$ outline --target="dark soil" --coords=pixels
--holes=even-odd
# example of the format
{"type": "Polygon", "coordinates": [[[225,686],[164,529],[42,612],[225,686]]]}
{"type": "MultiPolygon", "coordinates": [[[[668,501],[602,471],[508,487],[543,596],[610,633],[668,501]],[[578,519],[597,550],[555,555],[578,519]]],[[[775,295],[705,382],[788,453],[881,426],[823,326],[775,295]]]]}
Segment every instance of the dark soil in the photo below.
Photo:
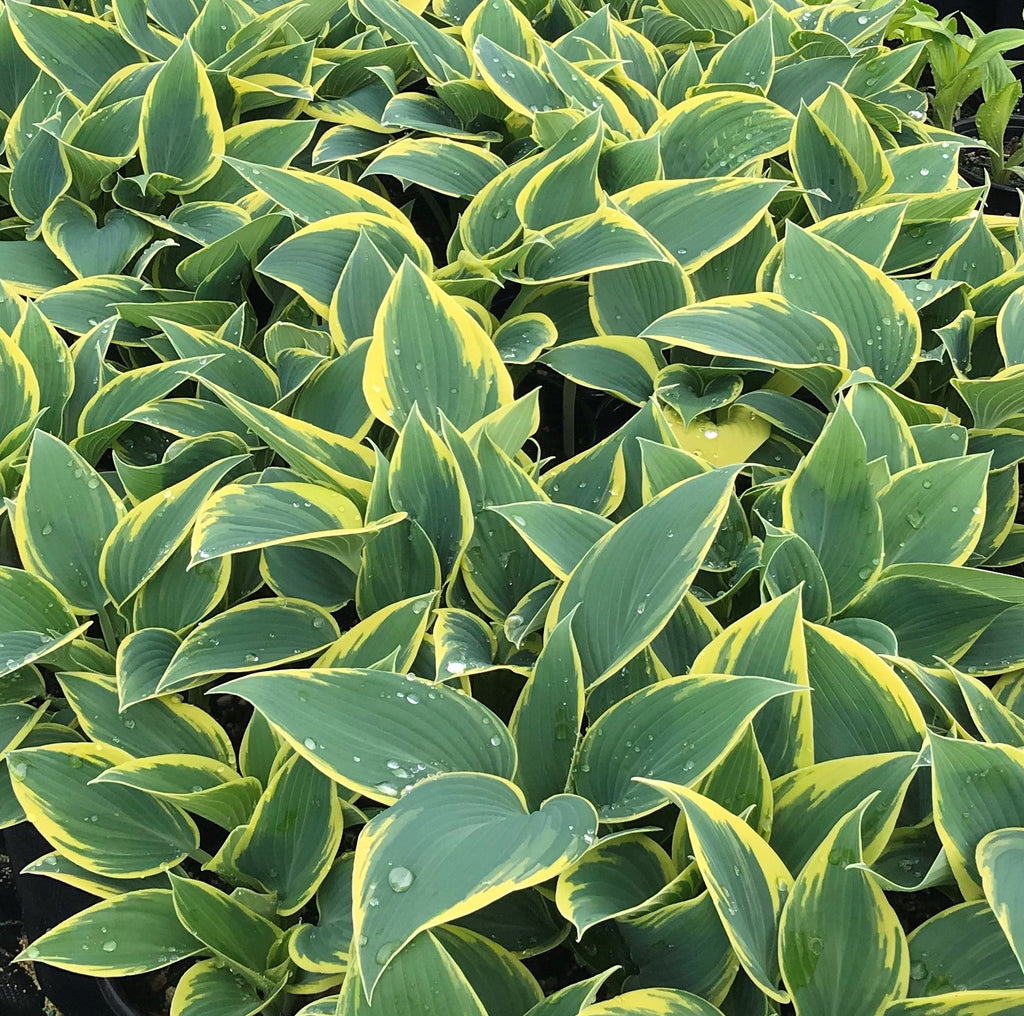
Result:
{"type": "Polygon", "coordinates": [[[19,900],[15,888],[15,880],[10,861],[6,853],[0,853],[0,1012],[7,1016],[53,1016],[59,1012],[45,996],[35,979],[31,965],[11,964],[12,960],[26,945],[22,927],[22,919],[19,900]]]}

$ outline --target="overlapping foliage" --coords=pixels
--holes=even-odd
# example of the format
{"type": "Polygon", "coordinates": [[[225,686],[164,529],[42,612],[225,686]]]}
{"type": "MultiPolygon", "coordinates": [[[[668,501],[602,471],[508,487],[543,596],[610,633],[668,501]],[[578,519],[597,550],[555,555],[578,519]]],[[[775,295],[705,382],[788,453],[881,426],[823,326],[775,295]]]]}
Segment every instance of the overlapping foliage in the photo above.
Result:
{"type": "Polygon", "coordinates": [[[934,109],[918,85],[926,65],[976,75],[1024,32],[942,52],[920,4],[641,0],[588,11],[566,0],[298,1],[128,0],[72,10],[9,1],[0,11],[3,233],[0,242],[0,474],[5,498],[0,575],[0,821],[31,820],[55,848],[30,870],[87,889],[99,902],[29,946],[21,958],[114,978],[181,963],[173,1016],[273,1013],[497,1016],[1011,1014],[1024,1012],[1024,914],[1019,875],[1024,850],[1023,527],[1015,521],[1024,444],[1024,224],[980,214],[985,194],[957,177],[962,138],[941,127],[964,79],[934,109]]]}

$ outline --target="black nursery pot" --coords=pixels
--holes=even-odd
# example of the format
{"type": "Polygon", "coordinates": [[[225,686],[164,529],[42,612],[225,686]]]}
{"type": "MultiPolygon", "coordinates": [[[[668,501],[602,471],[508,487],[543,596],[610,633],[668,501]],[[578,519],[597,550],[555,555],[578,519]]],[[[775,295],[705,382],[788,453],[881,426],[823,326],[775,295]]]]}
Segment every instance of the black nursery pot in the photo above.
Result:
{"type": "MultiPolygon", "coordinates": [[[[23,823],[3,831],[3,842],[12,866],[25,935],[30,942],[72,915],[96,902],[95,898],[66,884],[45,877],[19,874],[25,866],[50,850],[49,846],[30,824],[23,823]]],[[[97,980],[68,972],[43,964],[35,966],[36,977],[46,996],[66,1016],[103,1016],[111,1012],[131,1014],[131,1010],[112,1010],[104,998],[97,980]]]]}
{"type": "MultiPolygon", "coordinates": [[[[1021,196],[1019,190],[1013,186],[992,181],[985,209],[987,213],[1017,216],[1021,210],[1021,196]]],[[[961,154],[960,174],[974,186],[983,186],[989,167],[983,163],[966,161],[961,154]]],[[[957,133],[974,138],[980,138],[975,117],[969,117],[954,123],[954,129],[957,133]]],[[[1010,118],[1005,135],[1007,139],[1024,137],[1024,116],[1016,115],[1010,118]]],[[[1020,185],[1024,188],[1024,180],[1020,185]]]]}

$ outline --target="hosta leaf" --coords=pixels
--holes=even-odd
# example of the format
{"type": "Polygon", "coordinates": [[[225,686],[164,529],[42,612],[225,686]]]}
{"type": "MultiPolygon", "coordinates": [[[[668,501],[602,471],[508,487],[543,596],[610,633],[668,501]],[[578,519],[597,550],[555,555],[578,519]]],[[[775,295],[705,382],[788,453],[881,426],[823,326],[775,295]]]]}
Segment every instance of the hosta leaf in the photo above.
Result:
{"type": "Polygon", "coordinates": [[[498,943],[465,927],[450,926],[437,929],[432,933],[456,962],[485,1006],[489,1016],[520,1016],[543,996],[541,987],[527,968],[511,953],[498,943]]]}
{"type": "Polygon", "coordinates": [[[220,167],[216,157],[224,153],[224,135],[215,95],[205,70],[188,41],[183,41],[174,54],[169,57],[149,85],[142,106],[140,134],[140,154],[144,170],[151,174],[164,174],[176,180],[167,190],[184,194],[194,191],[213,176],[220,167]]]}
{"type": "Polygon", "coordinates": [[[263,996],[252,983],[223,965],[220,960],[206,960],[195,964],[188,969],[177,984],[171,1006],[171,1016],[254,1016],[263,1011],[268,1001],[274,997],[283,985],[263,996]]]}
{"type": "Polygon", "coordinates": [[[120,70],[138,62],[139,57],[134,48],[124,41],[115,27],[107,22],[75,12],[14,3],[7,7],[9,22],[17,41],[27,55],[44,71],[60,81],[80,103],[84,104],[90,101],[107,81],[120,70]]]}
{"type": "Polygon", "coordinates": [[[956,991],[927,998],[915,998],[893,1003],[885,1011],[885,1016],[1021,1016],[1024,1012],[1024,991],[982,991],[956,991]]]}
{"type": "Polygon", "coordinates": [[[127,211],[117,209],[107,213],[101,226],[93,210],[65,194],[52,203],[46,211],[42,222],[43,234],[50,248],[76,276],[82,278],[121,272],[130,260],[153,235],[147,224],[127,211]]]}
{"type": "Polygon", "coordinates": [[[175,753],[164,755],[152,755],[118,765],[105,771],[97,778],[98,782],[109,782],[137,789],[197,815],[230,831],[248,821],[263,791],[262,785],[253,777],[242,777],[222,762],[203,756],[175,753]]]}
{"type": "Polygon", "coordinates": [[[722,297],[698,303],[664,315],[644,330],[644,337],[718,356],[740,358],[773,366],[796,367],[824,364],[842,368],[846,363],[846,342],[837,328],[823,318],[803,311],[782,297],[766,293],[749,295],[722,297]]]}
{"type": "Polygon", "coordinates": [[[595,999],[600,988],[613,971],[609,970],[603,973],[566,987],[550,995],[528,1011],[527,1016],[576,1016],[595,999]]]}
{"type": "Polygon", "coordinates": [[[1019,900],[1020,890],[1014,874],[1024,855],[1024,828],[1007,828],[988,834],[978,845],[976,858],[986,896],[999,923],[1011,945],[1019,963],[1024,952],[1024,924],[1019,900]]]}
{"type": "Polygon", "coordinates": [[[255,484],[229,484],[205,500],[198,514],[191,540],[192,563],[215,559],[244,551],[287,545],[313,546],[319,540],[324,551],[346,547],[352,539],[351,556],[356,559],[362,543],[357,534],[366,534],[357,505],[342,494],[313,483],[259,483],[255,484]]]}
{"type": "Polygon", "coordinates": [[[900,288],[879,269],[850,255],[835,244],[791,225],[787,232],[784,258],[777,285],[778,291],[795,305],[834,322],[845,338],[849,352],[849,366],[867,368],[884,384],[895,387],[909,375],[921,350],[921,325],[915,310],[900,288]]]}
{"type": "Polygon", "coordinates": [[[921,562],[957,565],[966,563],[981,536],[984,523],[986,495],[985,490],[989,461],[986,456],[974,455],[961,458],[951,458],[912,467],[897,474],[888,486],[881,491],[878,499],[884,526],[886,564],[921,562]]]}
{"type": "MultiPolygon", "coordinates": [[[[695,673],[756,674],[797,685],[809,686],[806,649],[801,625],[801,592],[794,590],[763,605],[732,625],[701,650],[691,664],[695,673]]],[[[770,771],[777,775],[808,764],[813,760],[813,733],[811,723],[811,705],[806,696],[794,696],[780,701],[766,703],[752,724],[770,771]]]]}
{"type": "Polygon", "coordinates": [[[239,605],[222,613],[194,629],[178,648],[161,678],[157,690],[161,695],[205,683],[217,674],[263,668],[313,655],[335,640],[340,633],[335,621],[328,613],[312,604],[301,601],[269,598],[239,605]]]}
{"type": "Polygon", "coordinates": [[[551,626],[576,609],[572,627],[580,655],[585,683],[589,688],[603,680],[643,649],[665,624],[684,595],[712,541],[725,512],[735,473],[730,468],[687,479],[663,492],[601,538],[574,569],[556,595],[548,621],[551,626]]]}
{"type": "Polygon", "coordinates": [[[327,317],[332,297],[360,237],[367,234],[391,268],[398,269],[405,258],[425,272],[432,269],[431,253],[411,227],[383,215],[361,211],[333,215],[315,222],[283,241],[258,264],[257,270],[293,289],[322,317],[327,317]]]}
{"type": "MultiPolygon", "coordinates": [[[[678,895],[692,893],[691,880],[685,872],[666,887],[659,897],[654,897],[638,916],[628,916],[618,923],[618,929],[627,947],[630,960],[638,966],[638,972],[624,981],[623,987],[630,988],[670,986],[695,993],[719,1003],[726,994],[729,984],[737,975],[739,964],[709,893],[705,890],[693,897],[677,902],[678,895]]],[[[692,865],[689,874],[696,878],[696,867],[692,865]]]]}
{"type": "Polygon", "coordinates": [[[464,972],[432,934],[424,932],[413,939],[394,959],[377,981],[369,986],[373,994],[372,1004],[367,998],[367,989],[359,969],[353,966],[348,973],[337,1007],[338,1016],[415,1016],[421,1009],[423,999],[429,997],[446,1011],[471,1016],[487,1016],[487,1012],[464,972]]]}
{"type": "Polygon", "coordinates": [[[634,776],[691,785],[707,773],[741,737],[746,724],[764,704],[777,696],[805,689],[766,678],[705,675],[674,678],[637,691],[608,709],[588,728],[579,749],[573,775],[575,791],[595,803],[603,822],[623,822],[655,811],[664,801],[664,795],[652,785],[636,783],[634,776]]]}
{"type": "Polygon", "coordinates": [[[910,998],[971,990],[1005,991],[1024,988],[1024,975],[996,917],[986,903],[979,901],[952,906],[932,917],[917,928],[908,939],[911,960],[909,992],[910,998]]]}
{"type": "Polygon", "coordinates": [[[99,874],[120,877],[141,877],[173,867],[198,846],[198,832],[194,824],[177,809],[123,786],[91,782],[108,768],[129,760],[128,754],[111,747],[88,744],[65,744],[19,750],[8,755],[8,766],[19,802],[34,825],[64,856],[99,874]]]}
{"type": "Polygon", "coordinates": [[[245,906],[233,897],[204,882],[170,874],[175,909],[181,923],[217,957],[238,969],[262,973],[268,965],[268,958],[282,932],[269,921],[245,906]]]}
{"type": "Polygon", "coordinates": [[[883,549],[880,512],[868,479],[865,441],[844,402],[839,404],[809,454],[803,459],[784,490],[782,501],[782,525],[804,539],[814,552],[828,581],[833,609],[837,612],[847,606],[880,569],[883,549]]]}
{"type": "Polygon", "coordinates": [[[770,843],[792,872],[800,872],[813,853],[840,819],[871,795],[871,800],[862,813],[861,836],[863,853],[870,862],[874,860],[892,832],[904,796],[915,773],[917,756],[911,752],[872,754],[817,763],[780,776],[773,783],[774,812],[770,843]]]}
{"type": "Polygon", "coordinates": [[[380,670],[319,669],[250,675],[221,686],[218,691],[239,695],[256,706],[306,759],[330,777],[378,801],[389,802],[399,797],[401,789],[438,773],[461,771],[489,773],[509,778],[515,770],[515,746],[505,727],[481,704],[442,685],[380,670]]]}
{"type": "Polygon", "coordinates": [[[693,272],[735,243],[761,220],[768,206],[784,187],[781,181],[726,178],[722,179],[668,180],[639,184],[616,195],[614,203],[666,248],[684,270],[693,272]],[[682,210],[699,206],[703,213],[699,216],[686,215],[682,210]]]}
{"type": "Polygon", "coordinates": [[[749,825],[713,801],[680,785],[660,782],[654,785],[681,808],[686,819],[689,838],[701,873],[734,949],[751,979],[769,996],[784,1002],[786,995],[778,987],[780,976],[778,953],[779,921],[784,902],[793,885],[792,877],[779,857],[749,825]]]}
{"type": "Polygon", "coordinates": [[[719,1010],[698,996],[685,991],[663,988],[650,988],[630,992],[607,1001],[593,1004],[580,1011],[579,1016],[720,1016],[719,1010]]]}
{"type": "Polygon", "coordinates": [[[105,543],[99,563],[100,578],[115,604],[121,605],[134,595],[171,555],[185,537],[203,502],[229,471],[244,460],[244,456],[233,456],[210,465],[184,480],[145,500],[120,520],[105,543]]]}
{"type": "Polygon", "coordinates": [[[444,608],[437,611],[437,618],[433,631],[436,681],[441,682],[459,676],[485,672],[494,668],[494,659],[497,647],[494,635],[487,623],[474,614],[457,608],[444,608]]]}
{"type": "Polygon", "coordinates": [[[317,668],[369,668],[399,650],[395,668],[399,672],[405,672],[414,661],[431,618],[431,606],[435,597],[433,593],[396,602],[369,616],[346,632],[326,650],[317,662],[317,668]]]}
{"type": "Polygon", "coordinates": [[[101,675],[88,673],[61,672],[59,679],[68,703],[78,716],[82,729],[92,740],[109,744],[137,757],[179,752],[205,756],[231,764],[234,759],[234,751],[225,731],[209,714],[193,705],[168,699],[154,699],[119,709],[115,679],[101,675]]]}
{"type": "Polygon", "coordinates": [[[646,262],[667,260],[662,250],[648,233],[622,212],[609,206],[604,206],[593,213],[549,227],[539,233],[539,241],[528,246],[519,266],[521,281],[527,284],[541,284],[580,277],[592,272],[614,269],[646,262]]]}
{"type": "Polygon", "coordinates": [[[584,710],[584,691],[579,656],[571,633],[572,616],[558,624],[550,633],[518,700],[508,727],[516,743],[519,762],[516,779],[531,807],[536,807],[547,798],[566,789],[584,710]]]}
{"type": "Polygon", "coordinates": [[[784,980],[798,1013],[837,1012],[875,1016],[887,1011],[886,1004],[905,996],[909,979],[909,957],[906,939],[895,914],[869,873],[854,866],[862,859],[860,828],[866,802],[842,818],[815,852],[797,878],[783,912],[780,933],[780,956],[784,980]],[[838,933],[836,915],[842,915],[842,931],[856,929],[856,936],[838,933]],[[860,989],[852,995],[848,986],[857,983],[860,989]]]}
{"type": "Polygon", "coordinates": [[[102,901],[74,915],[36,940],[17,958],[43,962],[89,976],[123,976],[141,973],[171,964],[199,952],[202,946],[180,923],[175,912],[170,890],[151,889],[131,892],[102,901]]]}
{"type": "Polygon", "coordinates": [[[40,407],[40,387],[31,362],[18,344],[0,328],[0,408],[0,423],[3,427],[4,438],[35,417],[40,407]]]}
{"type": "Polygon", "coordinates": [[[295,756],[278,769],[241,835],[232,844],[230,861],[233,867],[258,880],[268,891],[276,894],[276,911],[283,915],[295,913],[309,901],[326,875],[337,852],[343,831],[343,820],[335,783],[300,757],[295,756]]]}
{"type": "Polygon", "coordinates": [[[662,847],[644,833],[628,833],[610,837],[594,845],[582,858],[559,875],[556,892],[556,902],[562,915],[572,922],[581,938],[588,928],[611,918],[625,916],[662,890],[676,875],[675,866],[662,847]]]}
{"type": "Polygon", "coordinates": [[[692,179],[733,174],[756,161],[779,153],[788,146],[794,120],[792,114],[772,102],[758,96],[725,91],[692,96],[670,109],[656,125],[660,133],[665,174],[668,179],[692,179]]]}
{"type": "Polygon", "coordinates": [[[577,383],[606,392],[639,406],[646,402],[654,392],[655,380],[662,365],[643,339],[617,336],[604,336],[563,344],[542,357],[543,362],[577,383]]]}
{"type": "Polygon", "coordinates": [[[427,534],[437,554],[442,573],[442,581],[446,583],[455,571],[472,535],[472,508],[466,485],[453,454],[437,432],[425,421],[419,410],[418,404],[414,403],[405,419],[392,457],[388,480],[388,491],[391,502],[397,510],[406,512],[427,534]]]}
{"type": "Polygon", "coordinates": [[[596,834],[597,817],[590,803],[570,794],[549,798],[537,813],[529,813],[519,791],[509,782],[484,774],[455,773],[422,782],[367,827],[358,843],[353,888],[357,961],[365,985],[370,993],[385,967],[419,931],[470,913],[514,890],[546,881],[579,857],[596,834]],[[434,815],[439,821],[436,833],[424,838],[424,822],[434,815]]]}
{"type": "Polygon", "coordinates": [[[598,540],[613,528],[613,524],[601,516],[570,505],[537,501],[495,506],[491,509],[507,520],[541,561],[559,578],[567,578],[598,540]]]}
{"type": "Polygon", "coordinates": [[[364,393],[371,410],[381,422],[401,430],[415,403],[430,426],[438,426],[440,412],[459,430],[464,430],[513,399],[511,379],[493,344],[476,320],[411,263],[404,263],[399,270],[377,315],[364,378],[364,393]]]}
{"type": "Polygon", "coordinates": [[[311,972],[335,972],[344,973],[347,968],[352,935],[351,891],[354,855],[346,852],[335,861],[317,890],[316,899],[318,919],[315,924],[301,923],[289,941],[289,953],[298,966],[311,972]]]}
{"type": "Polygon", "coordinates": [[[303,222],[312,223],[337,215],[364,212],[391,218],[400,224],[406,221],[393,205],[373,191],[350,182],[293,168],[283,168],[246,161],[228,156],[223,160],[238,176],[303,222]]]}
{"type": "Polygon", "coordinates": [[[407,138],[393,143],[367,167],[363,175],[391,175],[407,184],[413,183],[449,196],[471,198],[506,167],[500,158],[478,147],[449,140],[436,138],[422,139],[407,138]]]}
{"type": "Polygon", "coordinates": [[[807,644],[809,682],[811,689],[815,761],[895,751],[918,751],[926,734],[926,725],[919,706],[903,683],[886,663],[861,643],[837,631],[805,622],[804,635],[807,644]],[[857,715],[861,722],[855,725],[848,722],[849,715],[857,715]]]}
{"type": "Polygon", "coordinates": [[[15,534],[22,560],[30,570],[53,583],[74,607],[84,612],[97,612],[108,599],[100,580],[99,563],[104,543],[124,512],[113,492],[96,471],[78,454],[58,439],[40,431],[33,439],[15,518],[15,534]]]}
{"type": "Polygon", "coordinates": [[[932,753],[933,791],[935,825],[960,889],[968,900],[982,898],[982,877],[976,857],[979,845],[988,834],[1004,828],[1022,826],[1022,789],[1024,778],[1021,762],[1024,756],[1019,748],[962,741],[932,735],[930,739],[932,753]]]}

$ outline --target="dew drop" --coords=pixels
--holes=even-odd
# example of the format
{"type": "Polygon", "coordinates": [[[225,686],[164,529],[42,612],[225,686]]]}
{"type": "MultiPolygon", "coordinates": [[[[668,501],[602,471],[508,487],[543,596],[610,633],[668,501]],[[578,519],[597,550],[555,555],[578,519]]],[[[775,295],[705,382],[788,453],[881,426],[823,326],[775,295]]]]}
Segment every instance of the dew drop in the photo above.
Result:
{"type": "Polygon", "coordinates": [[[405,867],[395,867],[388,873],[388,882],[391,889],[397,893],[402,893],[410,889],[415,880],[415,874],[405,867]]]}

